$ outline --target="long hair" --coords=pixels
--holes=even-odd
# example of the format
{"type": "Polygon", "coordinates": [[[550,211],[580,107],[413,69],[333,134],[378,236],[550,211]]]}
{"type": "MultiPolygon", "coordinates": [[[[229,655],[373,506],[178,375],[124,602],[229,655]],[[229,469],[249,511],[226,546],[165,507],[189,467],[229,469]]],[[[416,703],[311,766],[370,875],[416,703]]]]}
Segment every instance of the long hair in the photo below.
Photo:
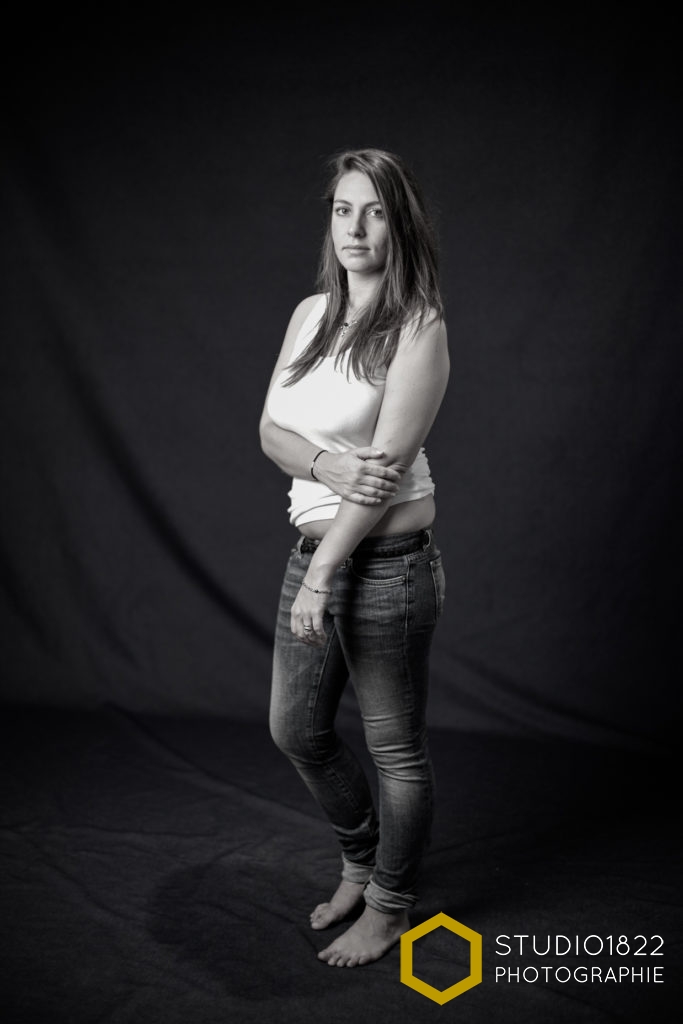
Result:
{"type": "MultiPolygon", "coordinates": [[[[387,256],[383,276],[371,302],[346,332],[337,354],[335,365],[339,366],[348,351],[347,373],[351,370],[358,379],[372,380],[380,369],[389,365],[396,351],[402,329],[408,324],[417,332],[429,317],[443,317],[443,306],[439,289],[436,241],[420,188],[412,173],[397,155],[378,149],[347,150],[332,159],[333,173],[325,194],[325,199],[330,210],[336,188],[342,176],[351,171],[359,171],[368,177],[376,190],[388,227],[387,256]]],[[[327,293],[326,308],[313,338],[303,351],[287,368],[291,372],[285,386],[294,384],[334,351],[348,301],[347,272],[336,257],[332,239],[330,215],[321,252],[317,282],[319,291],[327,293]]]]}

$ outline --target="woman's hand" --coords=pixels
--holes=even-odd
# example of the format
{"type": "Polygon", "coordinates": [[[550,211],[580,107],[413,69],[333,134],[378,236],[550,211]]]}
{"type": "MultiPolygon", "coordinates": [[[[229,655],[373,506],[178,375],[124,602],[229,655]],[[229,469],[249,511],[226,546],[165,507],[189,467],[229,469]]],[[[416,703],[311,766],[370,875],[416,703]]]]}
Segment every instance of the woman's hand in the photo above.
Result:
{"type": "Polygon", "coordinates": [[[317,479],[343,498],[362,505],[376,506],[397,493],[402,473],[392,466],[385,466],[376,461],[384,456],[384,452],[371,446],[353,449],[347,452],[336,454],[324,451],[316,460],[314,472],[317,479]]]}
{"type": "Polygon", "coordinates": [[[290,619],[292,633],[302,641],[314,646],[324,646],[326,639],[326,635],[323,624],[323,616],[329,600],[330,587],[321,584],[315,592],[302,585],[292,606],[290,619]]]}

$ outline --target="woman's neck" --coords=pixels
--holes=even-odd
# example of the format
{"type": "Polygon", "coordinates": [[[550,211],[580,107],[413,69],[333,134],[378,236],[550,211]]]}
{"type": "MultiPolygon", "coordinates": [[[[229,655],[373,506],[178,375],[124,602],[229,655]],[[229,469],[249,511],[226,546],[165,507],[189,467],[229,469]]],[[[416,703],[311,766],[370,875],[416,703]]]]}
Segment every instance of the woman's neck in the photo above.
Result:
{"type": "Polygon", "coordinates": [[[374,277],[370,278],[362,275],[356,275],[348,274],[347,279],[348,288],[347,307],[347,315],[353,316],[360,311],[363,307],[367,307],[371,302],[379,286],[379,279],[374,277]]]}

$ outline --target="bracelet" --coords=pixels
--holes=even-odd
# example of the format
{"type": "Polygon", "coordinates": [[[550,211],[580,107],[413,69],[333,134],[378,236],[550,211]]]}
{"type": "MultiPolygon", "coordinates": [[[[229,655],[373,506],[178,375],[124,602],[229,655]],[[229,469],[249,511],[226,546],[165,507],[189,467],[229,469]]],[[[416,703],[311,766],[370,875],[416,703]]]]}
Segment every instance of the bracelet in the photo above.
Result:
{"type": "Polygon", "coordinates": [[[318,589],[310,587],[305,581],[302,581],[302,586],[306,589],[313,593],[318,594],[324,594],[329,595],[333,592],[330,590],[322,589],[318,589]]]}
{"type": "Polygon", "coordinates": [[[320,455],[328,451],[325,449],[320,449],[314,457],[311,463],[310,468],[310,474],[313,479],[317,481],[318,477],[315,477],[314,470],[314,466],[316,461],[320,455]]]}

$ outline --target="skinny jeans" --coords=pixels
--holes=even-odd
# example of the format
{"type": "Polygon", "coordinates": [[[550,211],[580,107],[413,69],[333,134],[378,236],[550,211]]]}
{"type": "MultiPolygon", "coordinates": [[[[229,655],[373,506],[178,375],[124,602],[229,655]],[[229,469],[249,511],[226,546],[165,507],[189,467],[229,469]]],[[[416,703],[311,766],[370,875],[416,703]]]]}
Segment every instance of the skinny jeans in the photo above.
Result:
{"type": "Polygon", "coordinates": [[[429,655],[433,633],[443,607],[445,583],[442,561],[430,528],[409,533],[366,538],[336,571],[324,620],[326,643],[316,647],[298,640],[290,630],[290,611],[318,542],[302,536],[289,557],[280,598],[275,639],[270,715],[270,731],[276,745],[288,757],[330,821],[342,848],[342,878],[363,884],[366,904],[386,914],[411,908],[417,901],[416,886],[421,859],[429,842],[434,802],[434,780],[425,720],[428,689],[429,655]],[[377,771],[378,809],[375,805],[368,780],[355,754],[335,730],[334,722],[340,699],[349,677],[360,708],[366,744],[377,771]]]}

